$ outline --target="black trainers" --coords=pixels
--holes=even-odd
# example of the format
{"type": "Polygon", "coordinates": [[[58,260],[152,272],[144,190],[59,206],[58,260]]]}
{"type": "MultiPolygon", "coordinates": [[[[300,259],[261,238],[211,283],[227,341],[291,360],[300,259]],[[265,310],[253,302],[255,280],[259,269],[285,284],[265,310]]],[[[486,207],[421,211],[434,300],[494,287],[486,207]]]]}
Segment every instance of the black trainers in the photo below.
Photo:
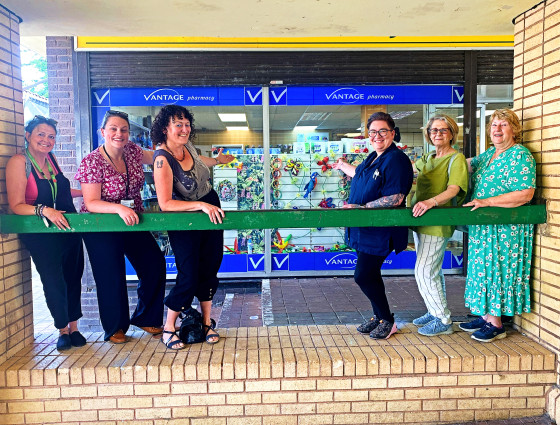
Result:
{"type": "Polygon", "coordinates": [[[461,323],[458,325],[461,330],[468,332],[473,332],[477,331],[483,327],[487,322],[481,317],[477,317],[477,318],[469,322],[465,322],[461,323]]]}
{"type": "Polygon", "coordinates": [[[486,322],[484,326],[480,329],[472,334],[471,338],[481,342],[491,342],[498,339],[504,339],[507,335],[503,326],[500,328],[497,327],[488,322],[486,322]]]}
{"type": "Polygon", "coordinates": [[[85,346],[87,342],[84,336],[78,331],[73,331],[75,332],[70,333],[69,337],[71,342],[71,345],[75,347],[80,347],[85,346]]]}
{"type": "Polygon", "coordinates": [[[357,331],[361,333],[368,334],[374,330],[379,324],[380,320],[374,315],[374,316],[364,323],[357,327],[357,331]]]}
{"type": "Polygon", "coordinates": [[[370,337],[374,339],[387,339],[393,334],[397,332],[397,327],[395,323],[380,319],[377,327],[370,332],[370,337]]]}

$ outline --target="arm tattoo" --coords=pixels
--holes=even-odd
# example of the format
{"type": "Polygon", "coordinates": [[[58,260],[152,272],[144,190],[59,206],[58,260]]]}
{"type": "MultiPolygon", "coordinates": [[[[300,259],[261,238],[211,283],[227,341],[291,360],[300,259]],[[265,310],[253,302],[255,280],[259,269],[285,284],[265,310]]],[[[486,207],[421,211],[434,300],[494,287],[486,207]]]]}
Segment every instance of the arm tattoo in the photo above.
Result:
{"type": "Polygon", "coordinates": [[[404,198],[404,194],[397,194],[383,197],[365,204],[365,208],[387,208],[396,206],[400,205],[404,198]]]}
{"type": "Polygon", "coordinates": [[[160,161],[156,161],[156,167],[158,168],[162,168],[163,166],[163,160],[158,160],[160,161]]]}

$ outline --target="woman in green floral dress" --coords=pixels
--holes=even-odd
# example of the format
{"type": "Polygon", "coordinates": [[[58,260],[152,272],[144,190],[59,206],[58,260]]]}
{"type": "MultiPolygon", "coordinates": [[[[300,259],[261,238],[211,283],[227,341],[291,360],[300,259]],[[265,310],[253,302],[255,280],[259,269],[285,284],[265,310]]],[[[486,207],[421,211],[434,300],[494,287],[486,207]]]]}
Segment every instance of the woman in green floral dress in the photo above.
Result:
{"type": "MultiPolygon", "coordinates": [[[[501,315],[511,316],[530,311],[530,286],[529,282],[534,228],[532,224],[507,224],[503,225],[469,225],[468,266],[465,293],[465,304],[472,312],[480,317],[470,322],[458,325],[462,330],[473,333],[471,337],[477,341],[488,342],[507,337],[501,321],[501,315]]],[[[522,130],[518,117],[512,110],[503,109],[493,112],[487,131],[494,146],[479,156],[470,159],[469,166],[473,188],[470,202],[463,204],[474,209],[488,206],[511,208],[526,204],[532,199],[536,185],[535,161],[528,149],[519,144],[522,130]]]]}

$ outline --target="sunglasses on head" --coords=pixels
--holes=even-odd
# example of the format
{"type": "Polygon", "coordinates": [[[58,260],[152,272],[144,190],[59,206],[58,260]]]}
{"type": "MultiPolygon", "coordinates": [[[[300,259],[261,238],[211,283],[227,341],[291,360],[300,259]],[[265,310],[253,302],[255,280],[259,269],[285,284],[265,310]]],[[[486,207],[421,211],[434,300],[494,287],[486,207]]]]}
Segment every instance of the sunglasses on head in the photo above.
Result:
{"type": "Polygon", "coordinates": [[[57,121],[51,118],[48,118],[41,115],[35,115],[33,119],[28,123],[28,125],[32,123],[38,122],[39,123],[45,123],[54,127],[57,127],[55,126],[59,123],[57,121]]]}
{"type": "Polygon", "coordinates": [[[120,111],[112,110],[108,110],[105,114],[105,118],[112,116],[116,116],[124,119],[128,121],[128,114],[124,112],[120,111]]]}

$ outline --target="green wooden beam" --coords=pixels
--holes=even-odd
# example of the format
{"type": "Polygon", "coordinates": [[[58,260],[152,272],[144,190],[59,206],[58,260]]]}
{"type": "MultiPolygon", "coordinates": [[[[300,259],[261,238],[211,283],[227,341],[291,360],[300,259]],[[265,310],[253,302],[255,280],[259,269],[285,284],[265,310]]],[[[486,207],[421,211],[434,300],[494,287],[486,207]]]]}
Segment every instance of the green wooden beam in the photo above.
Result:
{"type": "MultiPolygon", "coordinates": [[[[475,224],[537,224],[546,222],[546,205],[532,205],[515,208],[481,208],[471,212],[469,208],[456,207],[431,209],[422,217],[414,218],[410,209],[317,209],[228,211],[223,223],[219,225],[212,224],[206,214],[199,212],[169,213],[148,213],[140,214],[140,225],[126,226],[117,214],[65,214],[73,231],[81,232],[128,231],[205,230],[210,229],[256,229],[289,228],[364,227],[438,225],[475,224]]],[[[48,229],[36,216],[0,215],[0,233],[53,233],[61,231],[51,225],[48,229]]]]}

